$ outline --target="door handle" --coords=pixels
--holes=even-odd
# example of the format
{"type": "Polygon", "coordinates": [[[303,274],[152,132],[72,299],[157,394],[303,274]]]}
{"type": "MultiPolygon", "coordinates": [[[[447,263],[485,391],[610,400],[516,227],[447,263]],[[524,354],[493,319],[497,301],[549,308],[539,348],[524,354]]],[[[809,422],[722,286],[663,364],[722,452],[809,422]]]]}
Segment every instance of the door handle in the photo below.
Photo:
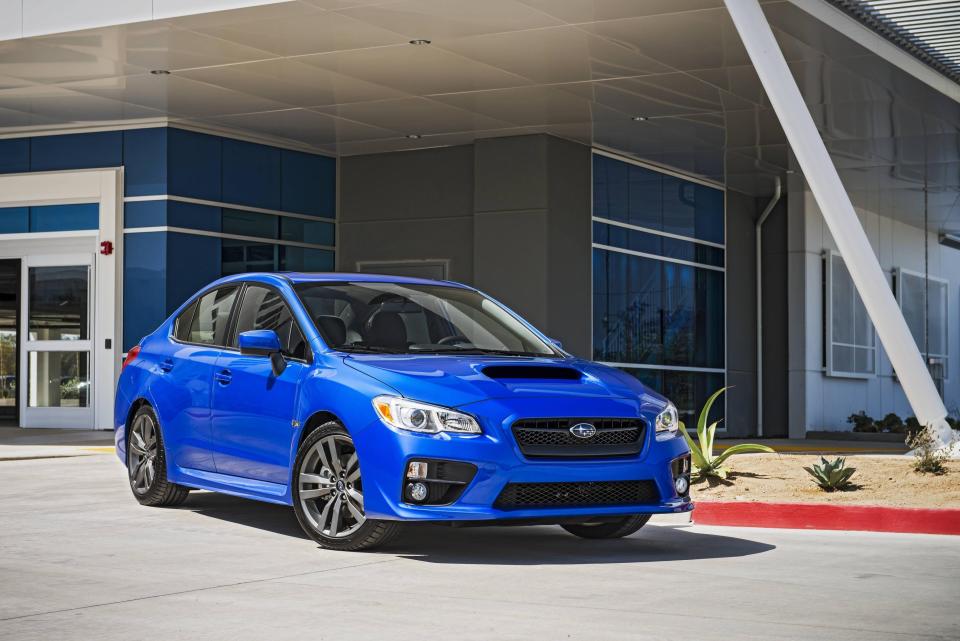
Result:
{"type": "Polygon", "coordinates": [[[170,372],[174,366],[172,359],[167,359],[158,364],[158,368],[164,373],[170,372]]]}
{"type": "Polygon", "coordinates": [[[228,368],[214,374],[214,379],[222,385],[227,385],[231,382],[232,378],[232,374],[228,368]]]}

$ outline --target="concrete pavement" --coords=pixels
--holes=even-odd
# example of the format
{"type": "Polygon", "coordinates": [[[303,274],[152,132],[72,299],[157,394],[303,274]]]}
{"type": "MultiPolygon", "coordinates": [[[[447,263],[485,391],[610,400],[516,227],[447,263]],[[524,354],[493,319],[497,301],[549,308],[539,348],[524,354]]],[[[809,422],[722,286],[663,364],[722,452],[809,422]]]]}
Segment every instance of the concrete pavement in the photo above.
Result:
{"type": "Polygon", "coordinates": [[[194,493],[180,509],[141,508],[130,496],[121,464],[110,454],[83,457],[0,462],[0,639],[168,639],[255,640],[521,639],[792,640],[924,640],[960,638],[960,537],[721,528],[649,526],[627,540],[596,542],[578,540],[555,527],[454,529],[439,527],[416,527],[390,548],[365,554],[322,551],[301,534],[290,509],[201,492],[194,493]]]}

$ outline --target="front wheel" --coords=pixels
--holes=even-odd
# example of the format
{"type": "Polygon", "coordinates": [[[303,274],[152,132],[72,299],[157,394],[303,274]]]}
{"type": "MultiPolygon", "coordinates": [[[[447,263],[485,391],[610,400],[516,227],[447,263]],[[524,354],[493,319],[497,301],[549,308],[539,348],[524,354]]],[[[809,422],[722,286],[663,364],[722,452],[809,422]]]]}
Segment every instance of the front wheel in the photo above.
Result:
{"type": "Polygon", "coordinates": [[[626,537],[641,529],[649,520],[651,515],[646,514],[631,515],[615,520],[592,523],[564,524],[560,526],[566,531],[579,537],[589,539],[610,539],[626,537]]]}
{"type": "Polygon", "coordinates": [[[367,519],[364,510],[363,485],[359,458],[350,435],[340,423],[330,422],[319,427],[306,438],[299,448],[292,483],[294,509],[300,525],[307,534],[324,548],[349,551],[367,549],[384,544],[398,534],[401,526],[396,522],[367,519]]]}

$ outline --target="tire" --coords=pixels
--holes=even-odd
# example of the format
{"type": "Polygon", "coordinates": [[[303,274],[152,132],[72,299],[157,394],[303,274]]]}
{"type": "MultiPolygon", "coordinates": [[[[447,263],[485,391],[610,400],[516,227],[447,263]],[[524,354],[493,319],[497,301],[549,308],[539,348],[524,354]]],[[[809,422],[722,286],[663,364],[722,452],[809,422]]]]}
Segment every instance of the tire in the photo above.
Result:
{"type": "Polygon", "coordinates": [[[382,545],[393,539],[401,531],[401,524],[393,521],[366,519],[363,509],[363,489],[360,465],[352,439],[346,429],[337,422],[327,422],[308,435],[299,448],[291,481],[294,509],[298,520],[305,533],[324,548],[345,551],[365,550],[382,545]]]}
{"type": "Polygon", "coordinates": [[[607,521],[595,523],[565,524],[561,525],[564,530],[581,538],[590,539],[612,539],[626,537],[638,531],[649,521],[651,515],[647,514],[630,515],[614,521],[607,521]]]}
{"type": "Polygon", "coordinates": [[[189,494],[189,489],[171,482],[167,478],[166,458],[159,421],[152,407],[145,404],[138,409],[133,418],[127,433],[127,460],[128,478],[131,490],[140,504],[150,506],[174,506],[183,503],[189,494]]]}

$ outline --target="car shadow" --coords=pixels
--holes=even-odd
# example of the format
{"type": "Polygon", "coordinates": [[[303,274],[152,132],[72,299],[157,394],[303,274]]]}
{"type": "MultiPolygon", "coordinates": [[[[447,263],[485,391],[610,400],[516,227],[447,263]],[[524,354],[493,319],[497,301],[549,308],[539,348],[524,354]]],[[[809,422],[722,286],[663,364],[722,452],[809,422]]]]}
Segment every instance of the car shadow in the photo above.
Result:
{"type": "MultiPolygon", "coordinates": [[[[407,559],[431,563],[497,565],[556,565],[614,563],[634,563],[743,557],[770,551],[776,546],[742,537],[703,532],[687,527],[648,525],[629,538],[608,540],[587,540],[578,538],[555,526],[502,527],[498,526],[462,527],[428,524],[414,524],[406,528],[395,541],[371,552],[394,555],[407,559]]],[[[188,510],[204,516],[295,538],[310,540],[301,529],[291,508],[211,492],[193,491],[185,503],[176,509],[188,510]]]]}

